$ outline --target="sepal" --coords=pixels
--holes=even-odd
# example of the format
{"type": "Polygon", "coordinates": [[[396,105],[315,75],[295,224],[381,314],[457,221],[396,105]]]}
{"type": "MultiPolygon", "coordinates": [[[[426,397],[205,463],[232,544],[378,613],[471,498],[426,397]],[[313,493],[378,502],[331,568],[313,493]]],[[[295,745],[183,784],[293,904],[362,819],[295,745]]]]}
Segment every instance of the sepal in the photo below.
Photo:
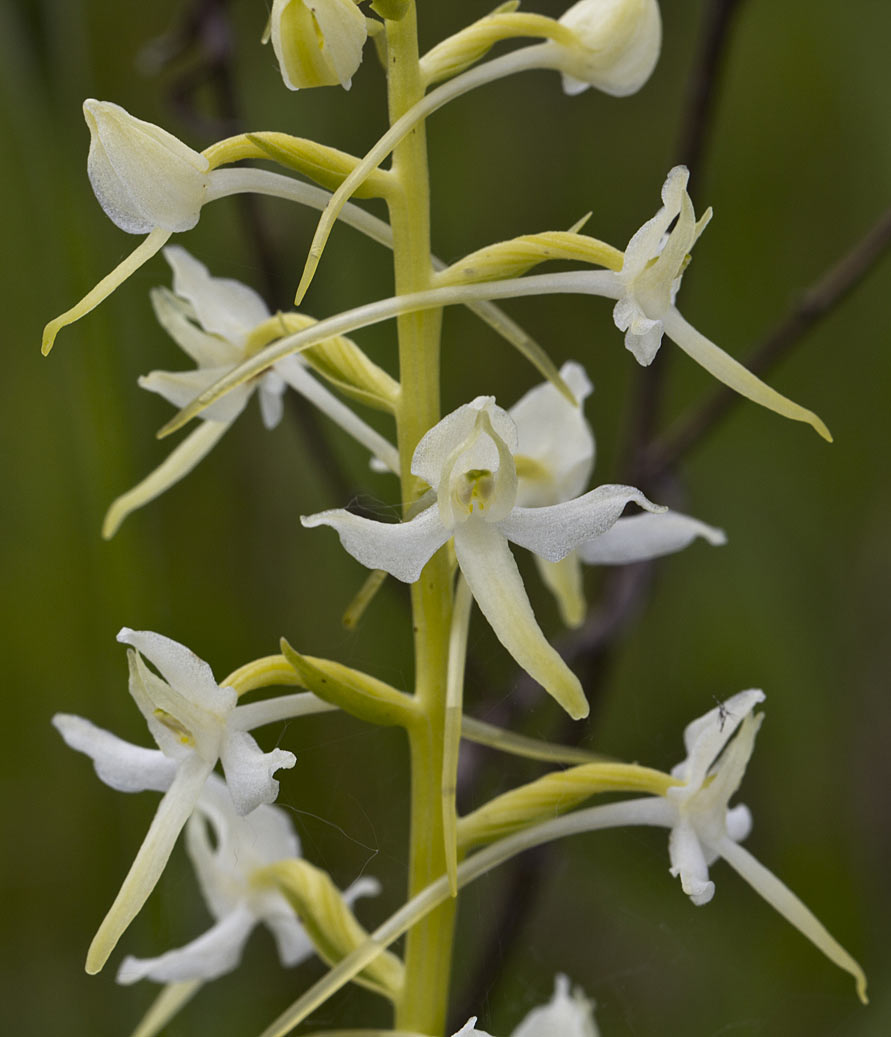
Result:
{"type": "MultiPolygon", "coordinates": [[[[274,885],[284,896],[297,915],[321,957],[332,966],[336,964],[367,941],[368,933],[358,922],[345,899],[327,873],[301,859],[277,862],[256,875],[258,881],[274,885]]],[[[400,996],[404,982],[404,965],[392,952],[383,951],[356,978],[356,982],[394,1001],[400,996]]],[[[369,883],[374,880],[359,880],[369,883]]]]}
{"type": "Polygon", "coordinates": [[[370,6],[372,10],[383,18],[392,21],[398,21],[405,17],[411,5],[411,0],[374,0],[370,6]]]}
{"type": "Polygon", "coordinates": [[[414,721],[417,712],[413,702],[408,696],[378,679],[334,661],[301,655],[283,638],[281,642],[282,653],[296,674],[301,685],[322,699],[365,721],[384,726],[400,725],[407,726],[414,721]]]}

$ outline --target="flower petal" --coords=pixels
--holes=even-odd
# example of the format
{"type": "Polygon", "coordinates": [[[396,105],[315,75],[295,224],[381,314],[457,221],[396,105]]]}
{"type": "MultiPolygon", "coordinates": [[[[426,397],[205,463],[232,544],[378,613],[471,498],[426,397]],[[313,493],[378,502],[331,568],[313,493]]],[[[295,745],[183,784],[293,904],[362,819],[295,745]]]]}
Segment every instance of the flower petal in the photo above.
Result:
{"type": "Polygon", "coordinates": [[[521,479],[517,501],[523,506],[538,506],[556,503],[579,495],[587,484],[593,467],[595,450],[593,436],[582,410],[583,403],[593,388],[583,368],[578,363],[570,362],[563,365],[559,373],[577,400],[574,407],[552,383],[546,382],[527,392],[508,412],[516,424],[518,436],[517,454],[533,459],[541,467],[543,479],[539,480],[521,479]]]}
{"type": "Polygon", "coordinates": [[[290,967],[298,964],[315,953],[315,946],[287,901],[281,894],[274,891],[264,892],[260,916],[273,935],[282,966],[290,967]]]}
{"type": "Polygon", "coordinates": [[[707,371],[732,390],[764,407],[790,419],[804,422],[812,426],[823,439],[832,442],[832,436],[824,422],[813,412],[795,403],[773,389],[690,325],[675,308],[671,307],[663,316],[665,332],[684,351],[707,371]]]}
{"type": "MultiPolygon", "coordinates": [[[[425,434],[419,442],[412,459],[411,471],[434,488],[438,486],[443,468],[452,456],[467,442],[477,427],[480,411],[487,410],[495,433],[505,442],[511,453],[516,453],[518,443],[516,426],[506,411],[496,405],[492,396],[478,396],[471,403],[464,405],[447,415],[425,434]]],[[[489,442],[489,437],[482,437],[483,446],[489,442]]],[[[494,456],[495,448],[491,445],[487,448],[494,456]]],[[[495,467],[494,462],[488,466],[495,467]]]]}
{"type": "Polygon", "coordinates": [[[791,924],[805,936],[831,961],[854,977],[859,998],[863,1003],[867,1003],[866,988],[866,976],[858,963],[834,938],[802,901],[780,880],[745,849],[728,837],[717,847],[721,856],[751,887],[791,924]]]}
{"type": "Polygon", "coordinates": [[[96,773],[106,785],[123,792],[136,792],[150,789],[163,792],[169,788],[176,775],[178,763],[159,750],[135,746],[77,716],[57,713],[51,720],[68,746],[89,756],[93,761],[96,773]]]}
{"type": "Polygon", "coordinates": [[[682,818],[671,830],[669,839],[670,873],[676,877],[680,877],[683,890],[698,907],[710,901],[714,894],[715,886],[708,876],[708,869],[703,848],[693,824],[682,818]]]}
{"type": "Polygon", "coordinates": [[[270,317],[269,309],[256,291],[236,280],[211,276],[206,266],[192,256],[181,246],[174,245],[164,249],[164,256],[173,271],[173,290],[176,295],[188,301],[194,309],[198,320],[205,331],[215,334],[230,342],[240,344],[255,327],[270,317]]]}
{"type": "MultiPolygon", "coordinates": [[[[231,370],[231,366],[210,368],[206,367],[182,372],[153,371],[137,380],[140,387],[160,395],[175,406],[184,406],[231,370]]],[[[202,411],[203,418],[222,422],[231,422],[241,413],[254,389],[254,384],[247,383],[238,387],[202,411]]]]}
{"type": "Polygon", "coordinates": [[[117,975],[118,983],[128,985],[143,979],[166,983],[200,979],[206,981],[217,978],[233,970],[240,962],[245,941],[258,921],[248,907],[243,904],[227,915],[201,936],[182,947],[167,952],[154,959],[140,959],[130,956],[124,958],[117,975]]]}
{"type": "Polygon", "coordinates": [[[135,118],[118,105],[90,98],[83,103],[83,111],[91,136],[88,164],[88,175],[95,194],[105,212],[116,225],[128,233],[147,233],[158,227],[175,232],[191,229],[197,223],[208,186],[209,164],[207,159],[158,126],[135,118]]]}
{"type": "Polygon", "coordinates": [[[312,403],[331,420],[364,446],[392,472],[399,472],[398,452],[394,446],[365,422],[315,378],[296,357],[288,357],[276,364],[274,370],[297,392],[312,403]]]}
{"type": "Polygon", "coordinates": [[[367,21],[353,0],[319,0],[310,6],[322,38],[322,51],[341,85],[346,89],[350,89],[352,77],[361,63],[364,44],[367,37],[367,21]]]}
{"type": "Polygon", "coordinates": [[[668,511],[661,513],[641,514],[619,519],[609,530],[579,546],[578,552],[582,560],[589,564],[621,565],[659,557],[679,551],[686,547],[697,537],[702,537],[713,545],[722,545],[727,541],[723,531],[677,512],[668,511]]]}
{"type": "Polygon", "coordinates": [[[511,1037],[597,1037],[597,1031],[593,1017],[593,1005],[577,991],[574,996],[570,994],[569,980],[564,974],[556,977],[554,995],[548,1004],[534,1008],[513,1031],[511,1037]]]}
{"type": "Polygon", "coordinates": [[[235,707],[238,697],[232,688],[218,686],[210,666],[185,646],[165,636],[149,631],[137,631],[124,627],[117,635],[118,642],[130,645],[151,662],[174,690],[194,704],[217,714],[227,714],[235,707]]]}
{"type": "Polygon", "coordinates": [[[686,787],[679,787],[669,790],[669,798],[683,798],[700,788],[712,764],[742,722],[765,697],[761,689],[751,689],[739,693],[726,700],[704,715],[688,724],[684,732],[684,744],[687,751],[687,758],[672,769],[672,776],[684,782],[686,787]]]}
{"type": "Polygon", "coordinates": [[[500,530],[511,541],[552,562],[560,561],[571,551],[592,538],[602,534],[616,523],[628,503],[635,503],[649,511],[661,511],[660,506],[653,504],[637,488],[621,485],[602,485],[575,499],[547,507],[533,508],[516,507],[507,518],[498,523],[500,530]]]}
{"type": "Polygon", "coordinates": [[[192,752],[180,765],[172,783],[160,803],[147,834],[112,905],[94,937],[87,954],[86,971],[92,975],[101,969],[121,936],[139,911],[154,888],[164,869],[180,832],[191,814],[203,786],[213,767],[192,752]]]}
{"type": "Polygon", "coordinates": [[[584,621],[586,610],[582,573],[578,551],[572,551],[559,562],[550,562],[535,554],[534,559],[544,583],[555,597],[563,623],[569,628],[578,628],[584,621]]]}
{"type": "Polygon", "coordinates": [[[203,422],[180,443],[158,467],[131,489],[114,500],[109,508],[103,521],[102,538],[110,539],[129,515],[165,492],[192,471],[212,449],[229,427],[231,423],[209,420],[203,422]]]}
{"type": "Polygon", "coordinates": [[[536,621],[519,572],[506,540],[499,527],[472,517],[455,530],[454,541],[458,563],[475,599],[499,640],[522,668],[544,687],[575,720],[587,715],[589,708],[578,679],[547,640],[536,621]]]}
{"type": "Polygon", "coordinates": [[[151,291],[150,298],[156,319],[168,334],[199,367],[213,367],[232,366],[243,358],[243,347],[204,330],[196,324],[194,311],[189,304],[165,287],[157,287],[151,291]]]}
{"type": "Polygon", "coordinates": [[[345,550],[369,569],[382,569],[404,582],[411,583],[419,579],[422,570],[431,557],[452,535],[441,523],[438,506],[432,505],[408,522],[384,523],[354,515],[340,508],[300,518],[306,528],[327,525],[335,529],[345,550]]]}
{"type": "Polygon", "coordinates": [[[271,776],[280,768],[292,768],[296,762],[294,754],[285,750],[275,749],[267,753],[262,751],[253,737],[246,732],[237,730],[229,733],[222,745],[220,756],[229,789],[237,814],[246,815],[262,804],[271,804],[279,793],[279,782],[271,776]]]}

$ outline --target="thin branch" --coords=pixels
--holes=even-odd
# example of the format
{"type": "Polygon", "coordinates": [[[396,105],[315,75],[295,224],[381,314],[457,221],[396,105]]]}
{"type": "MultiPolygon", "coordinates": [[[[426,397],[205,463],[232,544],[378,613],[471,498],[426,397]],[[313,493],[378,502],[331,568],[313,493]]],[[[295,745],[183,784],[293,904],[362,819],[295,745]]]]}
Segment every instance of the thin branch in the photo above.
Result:
{"type": "MultiPolygon", "coordinates": [[[[843,301],[879,263],[891,246],[891,209],[889,207],[856,245],[804,292],[788,314],[746,361],[746,366],[756,374],[764,375],[798,345],[819,320],[843,301]]],[[[700,408],[653,444],[647,452],[643,467],[648,480],[658,480],[706,437],[742,400],[740,396],[723,387],[716,390],[700,408]]]]}
{"type": "Polygon", "coordinates": [[[687,85],[686,97],[676,155],[676,164],[686,164],[695,183],[700,170],[707,147],[718,96],[718,88],[733,19],[744,0],[712,0],[706,7],[699,51],[687,85]]]}

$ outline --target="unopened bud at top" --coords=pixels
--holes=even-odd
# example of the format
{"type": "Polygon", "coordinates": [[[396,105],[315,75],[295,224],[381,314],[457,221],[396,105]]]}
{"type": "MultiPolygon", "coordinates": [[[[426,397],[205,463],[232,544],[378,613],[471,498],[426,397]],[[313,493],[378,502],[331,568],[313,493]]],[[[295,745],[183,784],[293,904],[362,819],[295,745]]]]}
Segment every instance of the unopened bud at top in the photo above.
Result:
{"type": "Polygon", "coordinates": [[[559,19],[561,24],[571,29],[577,35],[579,46],[569,50],[563,68],[563,86],[566,93],[576,94],[592,86],[615,96],[624,96],[635,92],[642,87],[653,71],[661,48],[661,16],[656,0],[580,0],[559,19]]]}
{"type": "Polygon", "coordinates": [[[96,197],[109,218],[127,233],[142,234],[160,228],[172,232],[180,232],[195,227],[208,188],[209,164],[206,158],[160,127],[133,117],[123,108],[113,103],[87,99],[82,107],[91,135],[88,163],[88,175],[96,197]]]}
{"type": "Polygon", "coordinates": [[[367,37],[367,22],[354,0],[274,0],[270,18],[269,33],[285,84],[290,89],[339,84],[349,90],[352,77],[361,63],[364,44],[367,37]]]}

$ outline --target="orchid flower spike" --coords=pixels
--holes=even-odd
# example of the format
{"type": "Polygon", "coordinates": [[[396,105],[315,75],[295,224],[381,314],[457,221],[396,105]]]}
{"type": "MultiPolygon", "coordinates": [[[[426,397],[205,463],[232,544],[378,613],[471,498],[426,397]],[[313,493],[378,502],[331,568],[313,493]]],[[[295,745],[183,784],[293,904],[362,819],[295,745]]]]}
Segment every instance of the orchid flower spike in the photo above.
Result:
{"type": "Polygon", "coordinates": [[[91,974],[99,971],[128,925],[142,907],[160,877],[180,832],[192,813],[218,760],[222,762],[228,790],[237,813],[244,815],[275,800],[280,784],[272,777],[277,769],[294,767],[294,754],[277,748],[265,754],[247,730],[280,717],[272,699],[271,711],[238,705],[235,689],[218,685],[208,664],[182,645],[160,634],[123,628],[118,635],[119,642],[132,646],[128,654],[130,671],[129,689],[159,749],[151,750],[132,745],[76,716],[57,714],[52,721],[69,746],[91,757],[100,780],[121,791],[133,792],[149,789],[164,793],[148,833],[110,909],[93,940],[87,955],[86,970],[91,974]],[[160,677],[147,668],[143,655],[157,667],[160,677]]]}
{"type": "Polygon", "coordinates": [[[668,788],[665,801],[671,814],[669,848],[672,875],[679,877],[684,891],[697,906],[710,902],[716,890],[708,869],[720,857],[789,922],[815,944],[833,963],[853,975],[861,1001],[866,1001],[866,978],[861,968],[793,892],[739,844],[752,828],[752,817],[745,805],[728,806],[743,778],[763,715],[754,716],[754,708],[766,698],[761,690],[748,690],[733,696],[687,726],[683,735],[688,757],[672,770],[672,775],[682,783],[668,788]]]}
{"type": "MultiPolygon", "coordinates": [[[[568,361],[559,372],[576,399],[575,406],[549,382],[542,383],[525,394],[508,412],[516,425],[518,436],[517,468],[518,478],[517,503],[525,507],[551,506],[579,496],[589,483],[595,460],[595,441],[582,407],[593,388],[582,365],[568,361]]],[[[651,559],[682,550],[700,536],[714,546],[726,543],[724,532],[676,511],[644,513],[619,519],[610,529],[582,544],[556,563],[535,555],[535,560],[542,578],[555,597],[566,625],[577,628],[583,621],[586,610],[580,563],[618,565],[651,559]]]]}
{"type": "Polygon", "coordinates": [[[367,36],[367,21],[357,5],[358,0],[274,0],[268,31],[285,85],[291,90],[309,87],[340,84],[347,90],[362,60],[362,52],[367,36]]]}
{"type": "MultiPolygon", "coordinates": [[[[206,267],[180,246],[170,246],[163,253],[173,272],[173,292],[160,288],[152,291],[152,303],[158,320],[176,342],[198,365],[195,370],[183,372],[154,371],[138,380],[141,387],[157,393],[176,406],[181,406],[243,362],[253,352],[254,333],[273,317],[261,297],[250,287],[231,279],[211,277],[206,267]]],[[[207,455],[246,406],[251,395],[257,393],[264,425],[270,430],[280,422],[283,411],[283,394],[288,385],[368,449],[385,470],[398,471],[398,454],[395,448],[314,377],[298,355],[284,358],[255,379],[244,384],[201,414],[205,421],[180,444],[154,472],[113,502],[103,523],[103,537],[112,537],[126,517],[183,478],[207,455]]],[[[308,328],[314,321],[291,314],[291,321],[301,319],[308,328]]]]}
{"type": "MultiPolygon", "coordinates": [[[[578,988],[571,992],[568,978],[561,974],[556,977],[554,995],[548,1004],[532,1009],[513,1031],[511,1037],[598,1037],[599,1032],[595,1023],[593,1013],[594,1006],[578,988]]],[[[452,1037],[492,1037],[487,1033],[476,1028],[475,1016],[452,1037]]]]}
{"type": "MultiPolygon", "coordinates": [[[[245,817],[236,812],[227,785],[214,774],[209,776],[186,827],[186,845],[205,901],[216,922],[206,933],[184,946],[152,959],[125,958],[117,974],[118,983],[129,984],[145,978],[164,983],[213,980],[237,967],[249,935],[260,922],[272,931],[282,966],[290,967],[314,954],[314,946],[286,898],[272,885],[259,881],[262,870],[272,864],[300,856],[300,843],[287,814],[278,807],[262,804],[245,817]]],[[[363,878],[354,883],[344,895],[349,903],[362,896],[378,894],[380,884],[373,878],[363,878]]]]}
{"type": "Polygon", "coordinates": [[[661,509],[631,486],[604,485],[578,498],[547,507],[530,508],[517,506],[518,480],[515,456],[518,446],[517,425],[492,397],[481,396],[445,417],[420,440],[412,458],[411,472],[428,483],[436,492],[437,501],[408,522],[392,524],[378,522],[337,509],[302,518],[304,526],[328,525],[336,530],[345,549],[366,567],[385,570],[404,582],[415,582],[432,555],[449,540],[453,542],[458,564],[481,610],[508,653],[576,719],[588,714],[588,706],[579,682],[547,640],[536,622],[508,541],[513,542],[554,563],[614,525],[628,502],[653,512],[661,509]]]}

